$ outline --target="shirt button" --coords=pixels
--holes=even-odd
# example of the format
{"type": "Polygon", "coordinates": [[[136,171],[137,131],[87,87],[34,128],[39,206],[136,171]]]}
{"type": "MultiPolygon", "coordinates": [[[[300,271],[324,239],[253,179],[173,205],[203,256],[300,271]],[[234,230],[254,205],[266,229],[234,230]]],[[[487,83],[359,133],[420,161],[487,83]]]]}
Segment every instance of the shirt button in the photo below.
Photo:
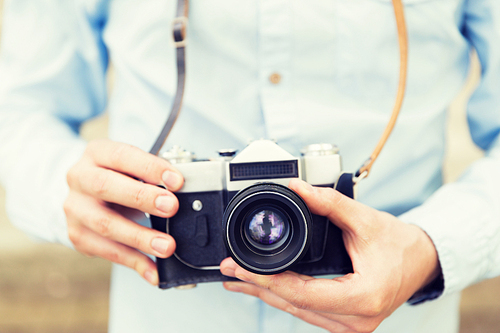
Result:
{"type": "Polygon", "coordinates": [[[269,76],[270,83],[271,82],[273,84],[279,84],[281,80],[282,77],[281,76],[279,73],[274,73],[269,76]]]}

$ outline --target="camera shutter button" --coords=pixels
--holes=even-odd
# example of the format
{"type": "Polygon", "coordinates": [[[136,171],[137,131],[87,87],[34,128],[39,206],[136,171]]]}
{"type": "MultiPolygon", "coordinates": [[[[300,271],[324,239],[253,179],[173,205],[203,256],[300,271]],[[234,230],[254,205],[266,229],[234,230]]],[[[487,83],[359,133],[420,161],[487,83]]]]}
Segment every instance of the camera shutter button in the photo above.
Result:
{"type": "Polygon", "coordinates": [[[222,149],[217,151],[220,157],[224,157],[227,158],[232,157],[236,154],[237,150],[238,149],[222,149]]]}

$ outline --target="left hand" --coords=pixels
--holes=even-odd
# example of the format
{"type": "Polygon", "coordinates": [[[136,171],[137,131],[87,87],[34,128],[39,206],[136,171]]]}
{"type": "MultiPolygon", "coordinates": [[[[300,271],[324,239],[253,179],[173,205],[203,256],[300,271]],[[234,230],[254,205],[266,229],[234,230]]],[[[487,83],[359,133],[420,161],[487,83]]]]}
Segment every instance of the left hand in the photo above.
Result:
{"type": "Polygon", "coordinates": [[[334,279],[315,278],[298,274],[290,271],[275,275],[260,275],[251,273],[238,266],[230,257],[221,262],[221,272],[225,275],[235,277],[245,282],[225,282],[224,286],[227,290],[244,293],[258,297],[268,304],[291,314],[305,321],[333,332],[371,332],[377,328],[383,320],[409,299],[414,293],[429,283],[441,273],[436,251],[432,242],[425,232],[417,226],[405,224],[392,215],[371,208],[349,198],[332,189],[313,187],[303,181],[293,180],[289,186],[305,200],[312,213],[325,216],[342,230],[345,245],[352,262],[354,272],[334,279]]]}
{"type": "Polygon", "coordinates": [[[127,144],[112,141],[107,140],[95,140],[89,143],[81,158],[67,173],[69,192],[64,204],[68,230],[68,235],[76,250],[88,256],[97,256],[136,270],[143,278],[153,285],[158,285],[158,275],[155,263],[146,254],[167,258],[174,253],[176,245],[175,240],[168,234],[139,225],[133,220],[132,216],[144,212],[166,218],[173,216],[178,210],[178,200],[172,192],[180,189],[184,182],[182,175],[165,160],[127,144]],[[158,184],[164,184],[168,189],[160,188],[158,184]]]}

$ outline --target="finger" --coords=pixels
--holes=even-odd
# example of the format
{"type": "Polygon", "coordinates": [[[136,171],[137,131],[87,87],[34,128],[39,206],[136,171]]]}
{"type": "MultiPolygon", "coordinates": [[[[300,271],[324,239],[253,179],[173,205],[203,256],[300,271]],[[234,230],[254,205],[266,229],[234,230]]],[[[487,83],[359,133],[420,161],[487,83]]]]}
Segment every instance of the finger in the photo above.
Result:
{"type": "Polygon", "coordinates": [[[162,232],[142,226],[124,217],[111,209],[88,197],[77,193],[70,193],[65,203],[65,211],[69,221],[76,221],[103,237],[126,245],[130,247],[155,256],[163,258],[171,256],[175,250],[175,242],[171,236],[162,232]]]}
{"type": "Polygon", "coordinates": [[[146,280],[153,285],[158,285],[159,279],[155,263],[150,258],[136,250],[122,244],[109,240],[84,227],[80,227],[70,234],[70,238],[78,251],[89,256],[97,256],[118,264],[126,266],[135,270],[146,280]],[[75,234],[77,231],[78,235],[75,234]]]}
{"type": "MultiPolygon", "coordinates": [[[[234,260],[232,258],[228,257],[223,260],[220,264],[220,269],[222,274],[231,277],[236,277],[235,274],[235,270],[238,266],[234,260]]],[[[289,271],[286,273],[294,275],[304,280],[310,280],[315,278],[313,277],[297,273],[292,271],[289,271]]]]}
{"type": "Polygon", "coordinates": [[[112,210],[116,212],[126,218],[133,221],[137,221],[143,219],[145,215],[142,211],[124,206],[123,205],[107,202],[103,203],[112,210]]]}
{"type": "Polygon", "coordinates": [[[312,213],[326,217],[344,231],[352,232],[353,231],[358,231],[370,226],[370,221],[366,218],[375,214],[375,210],[356,201],[331,188],[326,188],[314,187],[304,181],[296,179],[292,179],[288,186],[303,198],[312,213]]]}
{"type": "Polygon", "coordinates": [[[267,304],[283,311],[287,312],[300,319],[313,325],[324,328],[331,332],[344,333],[349,333],[354,332],[347,327],[321,314],[311,311],[300,309],[291,304],[268,290],[252,284],[243,282],[224,282],[223,285],[228,291],[239,292],[259,298],[267,304]]]}
{"type": "Polygon", "coordinates": [[[171,192],[154,185],[147,184],[139,181],[117,172],[105,168],[88,167],[72,185],[76,189],[104,201],[114,203],[139,210],[156,216],[165,217],[171,217],[177,212],[178,206],[178,200],[171,192]]]}
{"type": "Polygon", "coordinates": [[[225,275],[235,277],[243,281],[252,283],[261,287],[269,290],[291,304],[298,308],[306,310],[344,315],[374,316],[379,314],[382,300],[372,299],[369,296],[374,293],[361,277],[356,274],[350,274],[334,279],[316,279],[288,271],[277,275],[260,275],[249,272],[240,267],[231,258],[227,258],[221,264],[221,272],[225,275]]]}
{"type": "Polygon", "coordinates": [[[112,140],[96,140],[89,143],[87,151],[93,158],[94,162],[99,166],[115,170],[133,176],[151,184],[162,184],[172,191],[177,191],[183,186],[183,178],[181,173],[177,170],[167,161],[131,145],[110,141],[112,140]]]}

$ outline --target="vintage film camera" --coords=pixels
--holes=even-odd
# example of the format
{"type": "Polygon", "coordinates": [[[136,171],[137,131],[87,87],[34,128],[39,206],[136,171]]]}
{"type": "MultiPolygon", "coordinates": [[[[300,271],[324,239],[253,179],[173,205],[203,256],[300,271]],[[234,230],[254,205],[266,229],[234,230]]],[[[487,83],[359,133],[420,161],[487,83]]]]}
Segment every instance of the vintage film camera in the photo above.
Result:
{"type": "Polygon", "coordinates": [[[237,155],[231,150],[219,151],[219,157],[208,160],[195,160],[193,154],[176,147],[162,155],[183,174],[185,181],[183,188],[175,194],[179,201],[179,210],[175,216],[168,219],[151,216],[152,228],[171,234],[176,241],[177,247],[174,255],[168,259],[156,258],[161,288],[184,286],[204,282],[231,280],[220,273],[218,264],[229,255],[240,265],[250,271],[260,274],[274,274],[289,270],[308,275],[341,274],[352,272],[352,264],[345,249],[340,229],[323,217],[311,214],[303,200],[286,186],[292,178],[302,179],[315,186],[334,187],[352,198],[352,174],[342,174],[340,157],[337,147],[329,144],[316,144],[305,147],[300,158],[294,157],[271,140],[258,140],[251,143],[237,155]]]}

